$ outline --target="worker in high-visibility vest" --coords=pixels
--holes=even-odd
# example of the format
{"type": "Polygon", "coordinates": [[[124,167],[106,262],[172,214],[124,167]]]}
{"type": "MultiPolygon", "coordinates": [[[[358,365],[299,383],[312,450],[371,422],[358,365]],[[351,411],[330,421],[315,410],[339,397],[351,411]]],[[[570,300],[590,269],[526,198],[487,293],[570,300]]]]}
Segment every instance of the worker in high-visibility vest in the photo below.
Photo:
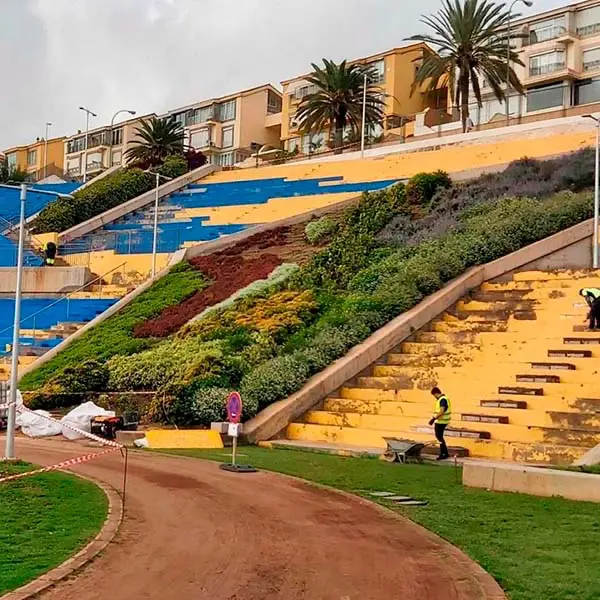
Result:
{"type": "Polygon", "coordinates": [[[54,266],[57,250],[56,243],[49,241],[46,245],[44,249],[44,266],[54,266]]]}
{"type": "Polygon", "coordinates": [[[583,296],[588,304],[590,311],[586,319],[589,319],[589,329],[591,330],[600,329],[600,289],[596,288],[582,288],[579,293],[583,296]]]}
{"type": "Polygon", "coordinates": [[[451,403],[447,396],[436,386],[431,390],[431,394],[436,398],[436,402],[433,417],[429,422],[429,426],[434,425],[436,438],[440,443],[440,453],[437,460],[445,460],[450,457],[448,448],[445,442],[444,435],[445,431],[451,420],[451,403]]]}

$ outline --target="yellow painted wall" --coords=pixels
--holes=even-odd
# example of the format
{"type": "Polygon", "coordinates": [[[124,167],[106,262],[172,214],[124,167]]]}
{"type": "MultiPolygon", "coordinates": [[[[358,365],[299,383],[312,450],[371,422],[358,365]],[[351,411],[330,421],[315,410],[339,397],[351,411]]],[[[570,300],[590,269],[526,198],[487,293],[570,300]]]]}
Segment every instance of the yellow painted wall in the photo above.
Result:
{"type": "MultiPolygon", "coordinates": [[[[118,254],[113,251],[101,251],[88,254],[73,254],[60,257],[72,266],[89,266],[91,272],[97,276],[101,276],[107,273],[106,279],[108,283],[133,283],[138,284],[143,282],[150,276],[152,268],[152,254],[118,254]]],[[[160,252],[157,256],[157,271],[162,270],[168,265],[170,254],[160,252]]]]}
{"type": "MultiPolygon", "coordinates": [[[[32,172],[42,169],[44,165],[45,144],[43,140],[39,140],[30,144],[9,149],[4,152],[6,155],[16,153],[16,164],[19,169],[32,172]],[[35,165],[27,165],[27,159],[28,153],[33,150],[37,150],[36,161],[35,165]]],[[[45,161],[47,165],[54,163],[58,168],[63,169],[64,163],[64,137],[48,139],[47,152],[47,160],[45,161]]]]}
{"type": "Polygon", "coordinates": [[[239,102],[239,113],[236,120],[236,125],[239,129],[239,140],[238,147],[247,148],[254,142],[264,145],[268,144],[278,148],[280,141],[279,133],[276,128],[268,129],[265,126],[265,120],[267,116],[267,104],[268,92],[265,88],[242,96],[239,102]]]}

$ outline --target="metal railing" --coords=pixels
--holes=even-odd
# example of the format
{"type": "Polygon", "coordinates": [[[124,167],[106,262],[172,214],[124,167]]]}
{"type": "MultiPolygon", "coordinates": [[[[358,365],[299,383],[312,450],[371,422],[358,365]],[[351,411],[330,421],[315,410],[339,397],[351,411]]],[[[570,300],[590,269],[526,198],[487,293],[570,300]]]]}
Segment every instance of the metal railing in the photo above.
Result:
{"type": "MultiPolygon", "coordinates": [[[[90,287],[99,281],[100,283],[99,299],[102,299],[102,289],[104,277],[120,269],[128,263],[124,262],[105,273],[97,277],[93,280],[65,294],[52,303],[36,312],[21,319],[19,323],[20,328],[26,321],[33,319],[33,324],[32,328],[34,341],[35,340],[36,322],[36,317],[63,301],[67,301],[67,318],[69,317],[70,305],[70,299],[73,295],[90,287]]],[[[0,331],[0,336],[5,333],[13,330],[13,325],[12,325],[0,331]]]]}

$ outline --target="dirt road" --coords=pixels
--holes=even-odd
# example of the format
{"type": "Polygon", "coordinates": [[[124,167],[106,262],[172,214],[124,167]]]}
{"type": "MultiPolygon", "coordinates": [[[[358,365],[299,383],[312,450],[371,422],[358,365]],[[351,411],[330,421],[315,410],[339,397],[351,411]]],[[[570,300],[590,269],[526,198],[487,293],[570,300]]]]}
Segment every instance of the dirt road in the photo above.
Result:
{"type": "MultiPolygon", "coordinates": [[[[44,599],[111,600],[430,600],[472,600],[505,598],[496,583],[469,559],[448,544],[405,519],[401,519],[359,499],[317,488],[302,482],[267,473],[236,475],[220,471],[216,463],[146,454],[131,452],[126,517],[116,540],[78,576],[62,583],[44,595],[44,599]]],[[[17,440],[18,457],[40,464],[50,464],[81,453],[81,447],[67,442],[23,440],[17,440]]],[[[122,476],[122,458],[112,455],[73,469],[120,488],[122,476]]]]}

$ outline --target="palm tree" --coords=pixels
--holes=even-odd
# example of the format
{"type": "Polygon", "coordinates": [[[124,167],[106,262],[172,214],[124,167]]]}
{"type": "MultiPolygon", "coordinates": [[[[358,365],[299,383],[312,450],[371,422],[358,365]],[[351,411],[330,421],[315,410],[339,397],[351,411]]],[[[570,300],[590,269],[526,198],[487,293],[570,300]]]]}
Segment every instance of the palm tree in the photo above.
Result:
{"type": "Polygon", "coordinates": [[[480,78],[484,76],[498,100],[505,102],[507,95],[503,87],[508,73],[511,87],[522,94],[523,87],[512,66],[513,62],[524,66],[511,44],[511,38],[521,38],[521,34],[510,35],[501,31],[507,29],[510,16],[505,4],[497,4],[492,0],[461,0],[444,0],[444,5],[438,14],[421,18],[422,22],[433,30],[432,35],[416,35],[407,39],[426,43],[435,47],[439,54],[427,53],[417,72],[412,92],[418,87],[426,85],[430,91],[437,90],[440,82],[446,80],[453,93],[456,106],[460,106],[463,131],[466,131],[466,125],[469,115],[469,97],[471,86],[478,105],[482,106],[480,78]],[[507,65],[510,47],[510,66],[507,65]]]}
{"type": "Polygon", "coordinates": [[[137,138],[135,145],[126,152],[126,156],[132,163],[153,166],[161,165],[169,155],[184,153],[184,131],[181,123],[172,118],[160,118],[152,117],[148,120],[142,120],[135,130],[137,138]]]}
{"type": "Polygon", "coordinates": [[[371,82],[375,80],[375,72],[367,66],[356,64],[349,65],[345,60],[339,64],[323,58],[324,67],[312,63],[313,73],[305,79],[309,84],[315,86],[316,91],[304,97],[298,108],[296,117],[300,123],[300,130],[306,133],[319,132],[329,128],[330,134],[333,130],[334,145],[337,154],[342,152],[344,129],[348,125],[358,132],[362,126],[362,117],[365,74],[367,75],[366,124],[381,122],[384,117],[385,100],[381,88],[371,82]]]}

